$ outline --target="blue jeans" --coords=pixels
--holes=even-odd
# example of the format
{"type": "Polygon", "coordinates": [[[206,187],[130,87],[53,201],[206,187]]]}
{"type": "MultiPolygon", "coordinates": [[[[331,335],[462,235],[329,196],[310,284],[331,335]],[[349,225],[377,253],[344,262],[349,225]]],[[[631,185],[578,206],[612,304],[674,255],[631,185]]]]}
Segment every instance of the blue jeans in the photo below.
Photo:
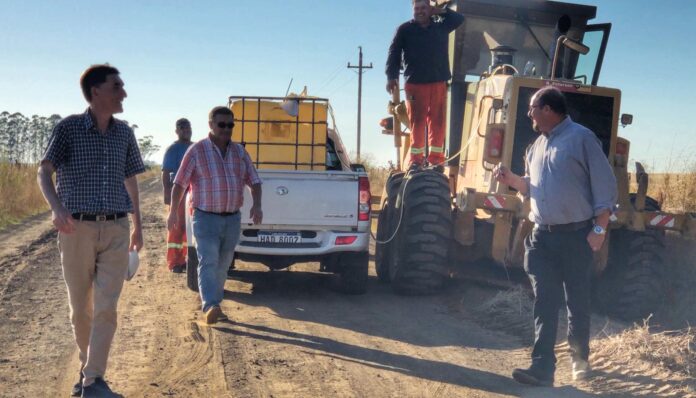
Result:
{"type": "Polygon", "coordinates": [[[205,313],[213,306],[219,306],[224,296],[224,287],[227,276],[227,272],[234,257],[234,252],[240,236],[240,214],[228,215],[222,215],[201,211],[195,208],[193,216],[192,229],[195,237],[198,260],[198,283],[202,304],[202,309],[205,313]]]}

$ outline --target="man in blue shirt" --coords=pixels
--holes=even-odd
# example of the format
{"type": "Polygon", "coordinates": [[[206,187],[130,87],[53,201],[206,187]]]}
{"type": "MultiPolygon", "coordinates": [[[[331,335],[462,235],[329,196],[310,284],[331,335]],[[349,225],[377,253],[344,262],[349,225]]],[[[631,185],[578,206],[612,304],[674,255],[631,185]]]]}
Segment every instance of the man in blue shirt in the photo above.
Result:
{"type": "MultiPolygon", "coordinates": [[[[184,155],[191,144],[192,131],[190,122],[186,118],[182,118],[176,121],[175,130],[178,140],[173,143],[166,149],[162,167],[162,178],[164,198],[165,205],[169,206],[171,202],[171,193],[173,185],[173,180],[178,170],[184,155]]],[[[167,243],[167,264],[170,271],[176,273],[182,273],[186,267],[187,246],[185,228],[178,227],[168,230],[167,243]]],[[[183,201],[177,210],[179,217],[184,220],[185,214],[185,201],[183,201]]]]}
{"type": "Polygon", "coordinates": [[[597,136],[590,130],[572,121],[568,115],[566,101],[561,91],[551,86],[540,89],[531,99],[528,114],[539,136],[526,152],[526,176],[518,176],[502,165],[493,170],[496,180],[512,187],[530,200],[531,209],[529,217],[536,225],[526,240],[524,265],[535,294],[534,310],[535,338],[530,369],[514,369],[512,377],[520,383],[547,386],[553,385],[556,360],[554,352],[559,312],[565,294],[568,316],[568,340],[571,352],[573,381],[585,379],[590,371],[589,362],[590,297],[593,254],[603,246],[611,212],[617,200],[617,188],[614,174],[597,136]]]}

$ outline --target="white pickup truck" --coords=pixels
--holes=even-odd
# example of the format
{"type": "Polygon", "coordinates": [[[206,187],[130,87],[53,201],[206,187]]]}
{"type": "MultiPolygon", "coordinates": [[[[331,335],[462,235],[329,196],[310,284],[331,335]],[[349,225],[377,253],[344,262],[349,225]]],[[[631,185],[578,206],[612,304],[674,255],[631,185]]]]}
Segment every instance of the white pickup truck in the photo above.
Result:
{"type": "MultiPolygon", "coordinates": [[[[235,259],[261,263],[274,270],[283,269],[297,262],[320,262],[319,271],[338,274],[337,282],[340,291],[351,294],[363,294],[366,290],[368,274],[370,227],[370,187],[368,177],[362,166],[350,163],[341,140],[335,130],[324,124],[318,133],[325,134],[325,138],[304,146],[316,150],[318,144],[324,149],[311,155],[322,154],[321,165],[314,157],[310,163],[297,158],[297,146],[286,145],[284,151],[295,152],[295,161],[280,165],[276,160],[283,157],[282,152],[264,162],[264,145],[269,146],[268,142],[263,140],[263,133],[254,135],[258,141],[249,141],[248,133],[233,132],[233,141],[244,143],[257,168],[263,182],[262,208],[264,216],[262,225],[254,225],[249,217],[249,212],[252,201],[249,188],[245,190],[244,204],[241,210],[241,229],[240,238],[235,254],[235,259]]],[[[188,260],[187,269],[187,286],[193,290],[198,290],[197,273],[198,261],[189,216],[187,211],[188,260]]],[[[250,116],[241,114],[244,110],[235,109],[233,99],[243,98],[247,101],[282,102],[279,98],[259,97],[231,97],[230,106],[235,112],[236,125],[246,125],[250,116]]],[[[260,130],[266,123],[260,121],[264,112],[260,111],[250,117],[257,122],[253,127],[260,130]]],[[[319,99],[312,99],[314,107],[319,99]]]]}

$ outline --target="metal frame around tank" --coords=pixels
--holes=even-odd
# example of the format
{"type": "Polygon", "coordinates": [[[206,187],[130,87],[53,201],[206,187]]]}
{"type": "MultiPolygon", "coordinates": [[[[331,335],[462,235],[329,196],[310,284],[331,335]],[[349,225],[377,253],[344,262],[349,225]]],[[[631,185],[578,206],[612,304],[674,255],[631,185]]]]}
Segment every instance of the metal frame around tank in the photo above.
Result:
{"type": "Polygon", "coordinates": [[[255,122],[257,129],[256,141],[250,144],[256,145],[256,158],[255,165],[258,169],[260,165],[277,165],[294,166],[294,170],[298,170],[300,166],[309,166],[310,170],[315,170],[316,167],[325,167],[325,159],[315,161],[314,156],[314,148],[318,145],[315,141],[315,126],[319,124],[327,125],[325,131],[328,131],[328,120],[316,121],[316,107],[317,103],[321,103],[325,104],[328,112],[328,99],[322,98],[280,97],[248,96],[229,96],[228,107],[231,108],[235,102],[242,101],[242,114],[240,119],[236,114],[233,121],[242,123],[241,128],[241,143],[246,145],[250,143],[245,141],[245,133],[244,122],[255,122]],[[261,119],[261,101],[280,102],[285,100],[296,100],[300,103],[305,102],[312,102],[312,113],[311,122],[304,121],[300,122],[298,108],[298,115],[294,117],[294,120],[283,120],[261,119]],[[260,138],[261,122],[269,123],[290,124],[295,124],[295,143],[261,142],[260,138]],[[260,147],[265,144],[279,146],[295,146],[295,163],[284,162],[260,161],[260,147]],[[311,124],[311,143],[305,144],[299,143],[299,129],[301,123],[307,123],[311,124]],[[255,101],[257,105],[257,119],[246,119],[245,115],[246,111],[246,103],[255,101]],[[299,147],[310,147],[310,163],[298,162],[299,152],[299,147]]]}

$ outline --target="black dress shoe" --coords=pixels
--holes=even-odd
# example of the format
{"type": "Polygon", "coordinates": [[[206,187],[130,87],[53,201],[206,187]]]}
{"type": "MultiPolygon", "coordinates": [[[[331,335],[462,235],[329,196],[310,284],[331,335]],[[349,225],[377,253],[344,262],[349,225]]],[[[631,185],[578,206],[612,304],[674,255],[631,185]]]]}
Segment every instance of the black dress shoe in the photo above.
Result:
{"type": "Polygon", "coordinates": [[[94,398],[115,397],[119,395],[114,394],[108,385],[101,377],[97,377],[94,382],[88,386],[83,387],[82,392],[82,398],[94,398]]]}
{"type": "Polygon", "coordinates": [[[171,270],[172,273],[183,273],[186,269],[186,265],[175,265],[171,270]]]}
{"type": "Polygon", "coordinates": [[[513,379],[520,383],[529,385],[540,386],[553,386],[554,380],[553,373],[544,372],[535,367],[531,367],[527,369],[515,369],[512,374],[513,379]]]}
{"type": "Polygon", "coordinates": [[[71,396],[74,397],[79,397],[81,396],[83,387],[82,386],[84,375],[80,372],[78,381],[73,387],[71,391],[71,396]]]}

